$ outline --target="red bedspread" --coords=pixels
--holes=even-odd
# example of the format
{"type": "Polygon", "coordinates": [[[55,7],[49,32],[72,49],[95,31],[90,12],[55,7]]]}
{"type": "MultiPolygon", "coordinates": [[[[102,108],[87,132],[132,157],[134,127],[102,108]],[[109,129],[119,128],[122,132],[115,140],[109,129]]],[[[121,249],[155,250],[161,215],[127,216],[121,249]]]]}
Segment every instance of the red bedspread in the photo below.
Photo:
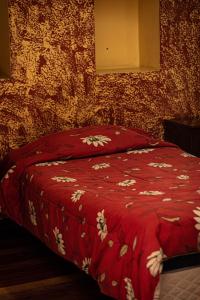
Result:
{"type": "Polygon", "coordinates": [[[15,221],[27,228],[42,240],[53,250],[62,256],[76,264],[87,273],[91,274],[98,282],[102,292],[117,299],[153,300],[158,290],[159,275],[162,270],[162,260],[170,257],[200,250],[200,159],[193,157],[170,144],[156,141],[146,134],[139,130],[132,130],[116,126],[102,126],[76,129],[50,135],[40,139],[11,153],[3,165],[6,172],[1,181],[1,194],[0,203],[2,211],[15,221]]]}

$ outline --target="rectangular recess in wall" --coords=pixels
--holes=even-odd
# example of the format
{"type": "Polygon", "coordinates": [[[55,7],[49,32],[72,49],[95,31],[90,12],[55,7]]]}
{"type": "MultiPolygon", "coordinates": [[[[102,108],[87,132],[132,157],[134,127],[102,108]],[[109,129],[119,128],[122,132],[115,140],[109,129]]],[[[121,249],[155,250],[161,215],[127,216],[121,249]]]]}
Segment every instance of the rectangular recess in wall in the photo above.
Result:
{"type": "Polygon", "coordinates": [[[0,78],[8,78],[10,75],[10,53],[9,32],[8,13],[8,0],[0,0],[0,78]]]}
{"type": "Polygon", "coordinates": [[[160,65],[160,32],[159,9],[159,0],[95,0],[95,45],[96,67],[97,73],[118,72],[126,72],[143,71],[158,70],[160,65]]]}

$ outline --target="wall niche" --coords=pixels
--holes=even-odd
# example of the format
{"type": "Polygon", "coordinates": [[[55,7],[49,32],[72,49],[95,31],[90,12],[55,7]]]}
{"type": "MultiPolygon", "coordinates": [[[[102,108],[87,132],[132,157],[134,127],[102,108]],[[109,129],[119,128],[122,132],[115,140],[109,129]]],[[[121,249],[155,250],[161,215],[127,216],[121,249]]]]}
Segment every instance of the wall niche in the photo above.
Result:
{"type": "Polygon", "coordinates": [[[122,72],[131,72],[144,71],[159,70],[160,64],[160,31],[159,8],[159,0],[95,0],[95,45],[96,67],[97,73],[122,72]]]}

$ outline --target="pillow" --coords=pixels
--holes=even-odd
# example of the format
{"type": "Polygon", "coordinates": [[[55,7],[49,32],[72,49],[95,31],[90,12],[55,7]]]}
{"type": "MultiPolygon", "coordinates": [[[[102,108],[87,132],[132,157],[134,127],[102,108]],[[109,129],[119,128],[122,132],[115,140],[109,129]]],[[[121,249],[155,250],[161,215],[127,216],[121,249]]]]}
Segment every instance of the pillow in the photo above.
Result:
{"type": "Polygon", "coordinates": [[[30,165],[36,163],[53,160],[75,158],[98,155],[108,154],[126,151],[128,149],[135,149],[157,145],[161,145],[165,142],[159,142],[153,138],[147,133],[140,129],[128,128],[112,125],[105,125],[101,126],[93,126],[80,128],[76,128],[50,134],[43,136],[32,142],[17,149],[11,151],[2,164],[3,174],[12,166],[20,162],[21,165],[30,165]]]}

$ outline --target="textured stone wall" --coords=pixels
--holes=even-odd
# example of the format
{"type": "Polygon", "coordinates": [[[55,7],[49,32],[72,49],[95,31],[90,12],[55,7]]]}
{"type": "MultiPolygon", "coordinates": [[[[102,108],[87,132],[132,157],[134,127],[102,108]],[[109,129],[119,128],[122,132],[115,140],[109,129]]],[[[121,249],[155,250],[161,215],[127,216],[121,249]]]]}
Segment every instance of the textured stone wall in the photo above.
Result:
{"type": "Polygon", "coordinates": [[[141,127],[161,138],[163,132],[162,125],[162,119],[180,115],[200,116],[200,48],[199,44],[200,36],[200,0],[160,0],[161,43],[161,71],[144,73],[114,74],[96,75],[95,69],[94,0],[9,0],[9,16],[11,47],[11,80],[0,80],[0,157],[3,157],[9,148],[14,148],[33,140],[43,134],[68,128],[94,124],[112,123],[141,127]]]}

